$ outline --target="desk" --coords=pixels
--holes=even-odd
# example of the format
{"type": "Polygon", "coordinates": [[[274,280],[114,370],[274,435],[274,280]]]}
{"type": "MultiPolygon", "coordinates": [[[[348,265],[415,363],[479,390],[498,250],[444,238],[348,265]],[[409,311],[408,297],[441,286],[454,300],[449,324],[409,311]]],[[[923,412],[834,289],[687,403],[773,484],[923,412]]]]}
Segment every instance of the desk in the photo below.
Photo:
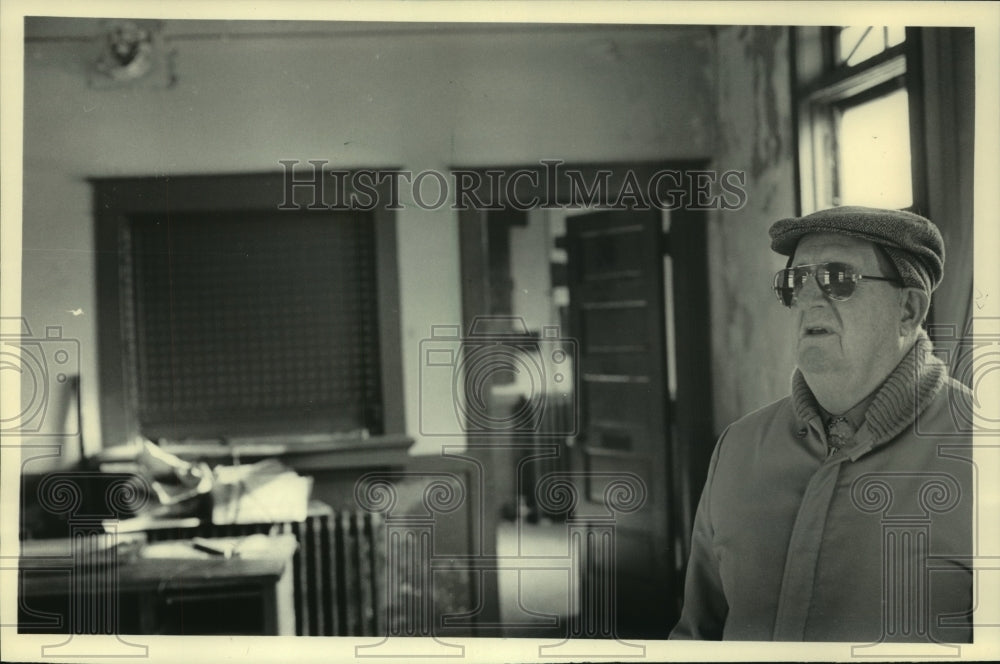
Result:
{"type": "Polygon", "coordinates": [[[297,545],[294,535],[252,535],[247,537],[215,538],[212,543],[236,548],[233,557],[228,558],[196,549],[188,539],[142,545],[120,555],[93,541],[49,543],[45,556],[39,554],[43,547],[26,545],[20,562],[22,602],[27,614],[39,614],[38,606],[44,606],[46,614],[56,614],[64,606],[63,619],[52,629],[25,629],[23,615],[20,630],[81,633],[115,633],[119,629],[144,634],[225,634],[250,632],[268,635],[295,635],[294,604],[290,562],[297,545]],[[67,555],[52,553],[61,545],[67,555]],[[240,619],[250,616],[249,626],[240,619]]]}

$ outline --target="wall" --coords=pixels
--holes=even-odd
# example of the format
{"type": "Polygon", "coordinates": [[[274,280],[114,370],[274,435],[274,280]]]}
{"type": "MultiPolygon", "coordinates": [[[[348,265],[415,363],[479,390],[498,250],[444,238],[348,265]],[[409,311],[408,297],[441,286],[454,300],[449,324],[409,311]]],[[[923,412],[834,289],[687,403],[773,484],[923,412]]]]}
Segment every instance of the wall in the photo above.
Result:
{"type": "Polygon", "coordinates": [[[541,330],[542,326],[558,324],[552,296],[550,257],[553,242],[550,236],[549,221],[550,210],[534,210],[528,212],[526,225],[510,228],[510,248],[513,284],[512,307],[514,314],[523,317],[529,330],[541,330]]]}
{"type": "MultiPolygon", "coordinates": [[[[527,164],[546,157],[585,162],[705,157],[715,146],[712,105],[721,100],[713,96],[713,42],[709,29],[697,27],[456,27],[166,21],[164,40],[175,52],[176,85],[166,90],[145,86],[97,90],[87,86],[86,65],[95,58],[96,20],[50,19],[27,23],[25,55],[24,186],[22,312],[37,337],[48,326],[62,326],[64,337],[79,340],[86,449],[99,449],[93,234],[88,177],[103,176],[278,171],[278,159],[327,159],[332,167],[395,166],[417,170],[452,166],[527,164]]],[[[404,387],[408,428],[418,438],[415,453],[436,453],[439,441],[418,436],[419,344],[433,325],[461,322],[456,214],[449,210],[425,211],[410,205],[397,213],[404,387]]],[[[53,385],[51,404],[67,401],[65,385],[53,385]]],[[[737,245],[719,238],[720,249],[732,253],[737,245]]],[[[746,149],[729,143],[729,155],[739,156],[746,149]]],[[[40,472],[45,464],[33,464],[29,471],[40,472]]]]}
{"type": "Polygon", "coordinates": [[[746,171],[747,204],[739,210],[713,212],[709,231],[712,337],[712,374],[715,399],[715,428],[718,435],[732,420],[788,394],[794,361],[789,313],[776,302],[770,285],[774,272],[784,266],[784,258],[770,251],[767,228],[776,220],[796,214],[793,129],[791,111],[788,28],[777,27],[720,27],[717,42],[716,109],[718,132],[714,161],[716,169],[746,171]]]}

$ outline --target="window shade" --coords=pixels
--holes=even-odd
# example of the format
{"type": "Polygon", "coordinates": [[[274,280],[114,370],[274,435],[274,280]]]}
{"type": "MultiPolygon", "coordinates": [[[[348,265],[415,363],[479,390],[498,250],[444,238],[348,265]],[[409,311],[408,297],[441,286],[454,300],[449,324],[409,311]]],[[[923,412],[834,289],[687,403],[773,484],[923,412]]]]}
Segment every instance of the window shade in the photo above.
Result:
{"type": "Polygon", "coordinates": [[[122,272],[131,305],[125,309],[125,328],[134,369],[132,391],[142,433],[151,438],[211,438],[260,434],[336,432],[366,428],[372,433],[382,433],[382,414],[373,215],[353,212],[253,212],[133,215],[128,221],[125,255],[131,259],[122,272]]]}

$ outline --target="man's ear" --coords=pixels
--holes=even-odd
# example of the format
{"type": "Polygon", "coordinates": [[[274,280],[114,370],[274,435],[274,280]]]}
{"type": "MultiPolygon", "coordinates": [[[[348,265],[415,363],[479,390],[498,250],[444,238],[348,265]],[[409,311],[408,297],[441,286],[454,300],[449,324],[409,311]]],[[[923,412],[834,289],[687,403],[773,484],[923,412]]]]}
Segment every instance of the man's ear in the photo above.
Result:
{"type": "Polygon", "coordinates": [[[900,312],[900,336],[906,336],[918,329],[925,319],[929,310],[930,300],[929,296],[922,288],[906,287],[903,290],[900,312]]]}

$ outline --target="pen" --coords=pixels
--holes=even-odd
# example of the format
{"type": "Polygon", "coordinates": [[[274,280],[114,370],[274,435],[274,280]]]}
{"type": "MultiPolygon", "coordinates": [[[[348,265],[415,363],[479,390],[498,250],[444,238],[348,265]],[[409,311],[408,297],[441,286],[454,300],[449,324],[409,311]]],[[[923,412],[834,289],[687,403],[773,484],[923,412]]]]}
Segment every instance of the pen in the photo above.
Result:
{"type": "Polygon", "coordinates": [[[196,537],[191,540],[192,545],[195,549],[216,555],[220,555],[227,559],[231,557],[234,547],[233,543],[221,543],[208,539],[196,537]]]}

